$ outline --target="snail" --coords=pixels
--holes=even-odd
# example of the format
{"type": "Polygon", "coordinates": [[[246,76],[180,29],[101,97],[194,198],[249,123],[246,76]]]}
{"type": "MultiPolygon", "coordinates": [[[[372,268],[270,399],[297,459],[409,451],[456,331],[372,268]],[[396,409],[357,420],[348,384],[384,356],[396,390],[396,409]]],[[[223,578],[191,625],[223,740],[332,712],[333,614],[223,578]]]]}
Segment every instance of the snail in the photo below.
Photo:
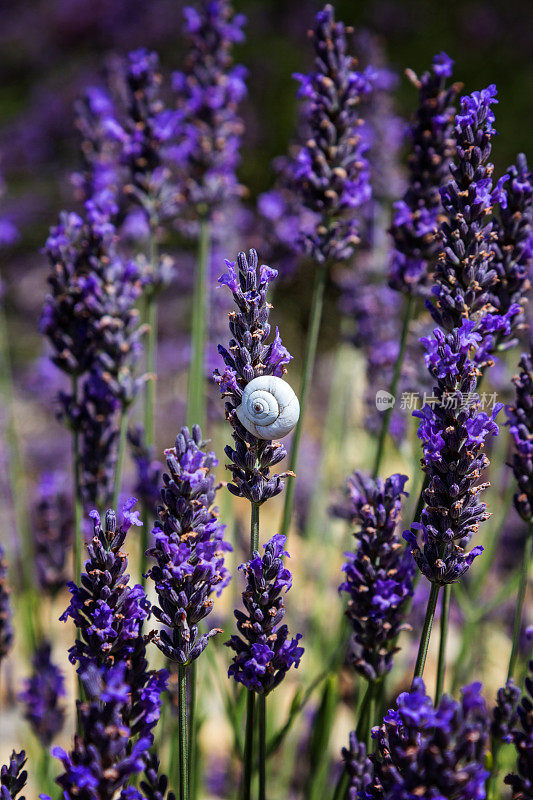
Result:
{"type": "Polygon", "coordinates": [[[284,437],[294,428],[299,418],[300,408],[298,398],[288,383],[279,377],[271,376],[260,376],[251,380],[246,386],[244,390],[241,403],[236,410],[237,417],[246,430],[262,440],[271,440],[284,437]]]}

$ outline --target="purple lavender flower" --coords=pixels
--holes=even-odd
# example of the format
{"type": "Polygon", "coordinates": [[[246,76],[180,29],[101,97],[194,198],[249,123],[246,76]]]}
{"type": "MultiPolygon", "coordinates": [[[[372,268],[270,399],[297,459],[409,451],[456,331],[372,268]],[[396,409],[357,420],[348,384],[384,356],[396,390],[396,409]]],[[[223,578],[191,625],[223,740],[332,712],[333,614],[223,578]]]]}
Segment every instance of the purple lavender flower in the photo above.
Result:
{"type": "Polygon", "coordinates": [[[347,33],[352,32],[340,22],[335,22],[333,6],[327,5],[316,16],[313,37],[315,56],[314,70],[306,75],[295,75],[301,84],[298,95],[303,101],[302,122],[304,142],[299,148],[291,168],[294,191],[298,193],[304,206],[315,214],[316,219],[313,231],[302,236],[302,245],[317,263],[341,261],[349,258],[359,240],[356,216],[358,209],[369,200],[371,195],[369,166],[364,154],[366,147],[359,130],[362,124],[358,107],[361,99],[371,92],[373,72],[369,69],[362,73],[356,71],[354,58],[347,54],[347,33]]]}
{"type": "Polygon", "coordinates": [[[189,43],[183,71],[174,73],[173,81],[179,118],[178,144],[175,155],[178,166],[180,192],[184,212],[192,208],[197,216],[210,216],[215,208],[242,193],[236,174],[240,158],[239,154],[243,125],[238,115],[238,108],[246,93],[246,69],[241,66],[233,66],[232,51],[234,45],[244,40],[243,27],[246,21],[242,14],[234,14],[229,0],[201,0],[197,7],[184,8],[185,30],[189,43]]]}
{"type": "Polygon", "coordinates": [[[262,557],[256,550],[251,560],[240,566],[245,575],[247,584],[242,596],[245,611],[234,611],[240,636],[233,634],[227,644],[235,653],[228,675],[251,691],[266,695],[280,683],[293,665],[298,668],[304,649],[297,644],[302,637],[298,634],[290,640],[287,624],[279,625],[286,613],[282,592],[287,592],[292,587],[292,575],[283,563],[283,557],[289,555],[284,549],[286,537],[276,534],[264,546],[265,552],[262,557]]]}
{"type": "Polygon", "coordinates": [[[519,362],[520,373],[512,379],[515,386],[516,398],[515,405],[506,407],[509,429],[515,445],[515,451],[512,457],[512,468],[519,489],[514,496],[515,509],[525,522],[530,523],[533,517],[533,406],[532,402],[533,392],[533,367],[531,354],[523,353],[519,362]]]}
{"type": "MultiPolygon", "coordinates": [[[[11,245],[16,242],[19,237],[18,231],[14,224],[6,217],[0,215],[0,247],[3,247],[11,245]]],[[[5,184],[2,176],[0,173],[0,201],[5,193],[5,184]]]]}
{"type": "Polygon", "coordinates": [[[427,474],[428,485],[424,492],[425,505],[419,522],[403,534],[420,570],[431,581],[439,585],[455,582],[470,566],[474,558],[484,549],[478,545],[466,554],[465,547],[482,522],[490,516],[484,503],[479,502],[478,495],[488,487],[487,483],[478,484],[479,477],[488,466],[489,460],[483,451],[486,438],[498,434],[498,428],[494,420],[502,404],[497,404],[489,414],[483,411],[476,390],[479,371],[469,356],[470,349],[475,348],[481,337],[472,321],[464,321],[461,327],[447,334],[436,328],[432,337],[421,340],[426,350],[426,365],[436,384],[433,390],[434,400],[412,414],[420,419],[418,434],[423,446],[423,469],[427,474]],[[423,540],[422,548],[417,540],[420,533],[423,540]]]}
{"type": "Polygon", "coordinates": [[[277,276],[277,271],[265,265],[259,265],[256,250],[249,250],[248,258],[243,251],[237,255],[237,270],[235,262],[225,261],[228,271],[219,278],[219,284],[229,287],[238,310],[229,313],[229,325],[232,336],[228,349],[220,345],[218,349],[226,366],[224,372],[215,371],[214,378],[226,400],[226,417],[233,429],[234,448],[227,446],[224,451],[232,463],[228,467],[232,473],[233,482],[228,485],[229,492],[239,497],[245,497],[257,505],[282,492],[284,485],[284,479],[289,473],[270,476],[270,468],[285,458],[286,450],[280,442],[260,440],[247,431],[237,418],[236,409],[240,404],[244,388],[253,379],[261,375],[272,375],[281,377],[292,357],[282,344],[278,329],[273,340],[269,343],[271,328],[269,321],[270,304],[266,300],[268,286],[277,276]]]}
{"type": "Polygon", "coordinates": [[[64,772],[55,780],[63,790],[65,800],[113,800],[132,778],[143,771],[152,741],[149,736],[142,736],[132,742],[132,730],[124,723],[125,711],[129,705],[130,687],[127,682],[125,663],[120,663],[106,670],[90,663],[81,673],[87,699],[85,703],[78,702],[79,729],[81,733],[75,735],[73,749],[69,754],[60,747],[53,748],[52,754],[62,762],[64,772]]]}
{"type": "Polygon", "coordinates": [[[361,797],[365,797],[365,791],[372,781],[373,771],[372,762],[368,756],[365,744],[358,741],[355,731],[349,733],[349,744],[348,748],[342,747],[342,757],[344,768],[348,775],[349,779],[347,800],[357,800],[361,797]]]}
{"type": "Polygon", "coordinates": [[[4,558],[4,550],[0,544],[0,663],[7,655],[11,647],[13,639],[13,631],[11,619],[12,615],[9,597],[9,591],[7,583],[7,564],[4,558]]]}
{"type": "MultiPolygon", "coordinates": [[[[118,142],[120,163],[125,167],[125,191],[143,212],[148,227],[155,231],[162,220],[172,218],[176,212],[176,188],[170,164],[172,150],[179,125],[179,113],[165,106],[162,91],[162,77],[157,53],[141,48],[132,52],[121,62],[116,65],[116,81],[120,86],[120,98],[124,107],[106,120],[105,127],[108,136],[118,142]]],[[[148,265],[153,272],[145,276],[145,283],[155,288],[161,288],[170,276],[161,271],[165,264],[161,263],[148,265]]]]}
{"type": "Polygon", "coordinates": [[[121,550],[131,525],[141,525],[137,512],[132,510],[137,500],[131,497],[124,505],[122,523],[118,528],[114,510],[106,511],[104,528],[97,510],[90,513],[93,522],[94,534],[88,549],[89,558],[86,563],[80,587],[73,583],[68,584],[72,596],[70,604],[61,617],[62,622],[70,618],[74,621],[80,637],[69,651],[70,662],[79,664],[79,670],[83,669],[90,663],[108,667],[120,662],[124,662],[133,651],[135,643],[140,634],[142,624],[148,616],[149,608],[145,594],[140,584],[131,588],[127,572],[128,560],[121,550]]]}
{"type": "Polygon", "coordinates": [[[454,151],[453,127],[454,107],[457,85],[447,86],[447,80],[451,77],[453,62],[443,52],[434,57],[431,69],[418,78],[412,71],[408,71],[408,76],[419,92],[419,102],[415,117],[410,127],[411,151],[408,164],[409,170],[408,187],[401,201],[394,204],[394,213],[391,231],[394,243],[394,251],[390,267],[389,282],[394,289],[407,293],[418,293],[426,287],[428,276],[440,247],[437,235],[439,224],[443,219],[443,210],[439,191],[448,176],[449,163],[454,151]]]}
{"type": "Polygon", "coordinates": [[[509,679],[504,686],[498,690],[496,704],[493,710],[491,729],[491,738],[497,742],[504,742],[508,743],[512,741],[512,735],[511,733],[518,721],[518,708],[521,692],[512,679],[509,679]]]}
{"type": "Polygon", "coordinates": [[[73,513],[70,493],[66,492],[65,475],[58,473],[44,473],[41,477],[37,490],[37,495],[33,510],[34,550],[37,584],[43,593],[53,597],[64,588],[69,576],[69,568],[67,564],[67,558],[72,542],[73,513]]]}
{"type": "Polygon", "coordinates": [[[511,740],[517,752],[518,758],[518,764],[517,773],[512,773],[506,776],[505,783],[511,786],[512,792],[512,800],[529,800],[533,795],[533,660],[528,663],[528,674],[525,680],[525,690],[518,708],[519,727],[514,728],[511,732],[511,740]]]}
{"type": "Polygon", "coordinates": [[[161,773],[159,767],[159,758],[153,753],[148,756],[144,772],[144,777],[140,782],[140,788],[142,791],[142,800],[176,800],[174,793],[168,790],[168,780],[167,776],[161,773]]]}
{"type": "Polygon", "coordinates": [[[529,276],[533,261],[533,180],[525,155],[521,154],[517,157],[516,165],[510,166],[498,185],[498,215],[493,221],[494,240],[493,245],[494,256],[490,266],[496,271],[498,279],[492,290],[492,298],[497,314],[508,321],[508,325],[496,333],[486,346],[487,352],[493,352],[497,349],[507,349],[516,343],[516,334],[524,325],[524,307],[527,301],[526,296],[530,286],[529,276]]]}
{"type": "Polygon", "coordinates": [[[28,721],[33,731],[44,747],[49,747],[52,741],[61,731],[64,725],[65,711],[59,700],[66,695],[63,675],[60,669],[53,662],[51,656],[51,644],[46,640],[36,650],[33,659],[33,673],[25,682],[25,689],[19,696],[19,700],[24,706],[24,716],[28,721]]]}
{"type": "Polygon", "coordinates": [[[13,750],[10,758],[9,765],[3,765],[0,769],[0,796],[1,800],[26,800],[20,794],[26,784],[27,778],[27,772],[24,768],[26,761],[26,755],[24,750],[17,753],[13,750]]]}
{"type": "Polygon", "coordinates": [[[397,639],[401,631],[409,627],[404,621],[407,601],[412,597],[414,565],[409,553],[403,549],[398,531],[402,500],[407,476],[395,474],[385,480],[368,478],[357,472],[349,478],[347,488],[347,502],[332,509],[334,515],[347,520],[359,529],[353,534],[358,543],[355,553],[346,553],[347,560],[343,567],[345,578],[338,590],[348,595],[346,613],[353,631],[349,658],[356,671],[368,680],[373,681],[383,678],[392,668],[397,639]]]}
{"type": "Polygon", "coordinates": [[[116,232],[105,211],[92,200],[86,204],[86,222],[79,215],[63,213],[60,217],[59,225],[52,229],[45,248],[51,267],[49,282],[51,291],[45,302],[41,322],[41,330],[51,343],[53,350],[52,360],[58,368],[72,377],[75,393],[60,395],[62,415],[80,436],[82,487],[85,503],[108,503],[113,480],[118,430],[118,411],[131,405],[142,381],[134,375],[134,365],[140,354],[142,329],[138,325],[138,315],[135,305],[140,294],[141,286],[136,267],[119,256],[116,247],[116,232]]]}
{"type": "Polygon", "coordinates": [[[165,451],[168,472],[163,475],[164,485],[161,491],[162,504],[158,508],[159,524],[153,529],[154,545],[146,553],[156,561],[148,574],[155,584],[160,606],[153,606],[153,613],[164,627],[154,638],[159,649],[171,660],[181,665],[188,665],[202,653],[211,637],[221,631],[217,627],[204,634],[200,633],[198,625],[212,610],[214,593],[220,594],[231,578],[224,565],[224,553],[232,548],[223,539],[225,527],[218,520],[218,511],[213,505],[217,487],[212,471],[218,463],[214,453],[205,453],[200,427],[194,426],[191,433],[185,426],[178,435],[174,448],[165,451]]]}
{"type": "Polygon", "coordinates": [[[486,89],[461,98],[461,108],[455,119],[456,156],[450,167],[451,179],[441,190],[441,200],[446,217],[440,229],[442,251],[435,267],[435,284],[430,309],[434,319],[448,331],[459,327],[465,318],[476,320],[496,310],[491,290],[498,277],[492,263],[494,252],[491,244],[492,225],[490,218],[494,197],[492,179],[493,165],[488,162],[491,150],[491,140],[496,132],[493,126],[495,116],[492,107],[496,102],[496,87],[492,85],[486,89]]]}
{"type": "Polygon", "coordinates": [[[370,800],[406,800],[413,797],[452,798],[456,800],[468,800],[485,797],[485,781],[489,774],[484,765],[488,743],[489,719],[481,693],[481,684],[475,683],[463,688],[460,702],[444,695],[436,709],[427,693],[422,679],[416,678],[410,692],[401,693],[397,699],[397,708],[388,711],[379,727],[373,729],[372,734],[378,750],[371,756],[375,775],[364,796],[370,800]]]}

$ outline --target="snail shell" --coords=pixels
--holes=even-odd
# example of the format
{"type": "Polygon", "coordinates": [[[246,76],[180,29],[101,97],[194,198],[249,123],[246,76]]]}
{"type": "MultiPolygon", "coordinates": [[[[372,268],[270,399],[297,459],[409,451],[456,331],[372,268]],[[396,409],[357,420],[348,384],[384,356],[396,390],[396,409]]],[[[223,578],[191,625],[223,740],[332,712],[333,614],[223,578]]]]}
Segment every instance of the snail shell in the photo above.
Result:
{"type": "Polygon", "coordinates": [[[241,403],[236,410],[237,417],[246,430],[262,440],[271,440],[284,437],[294,428],[299,418],[300,408],[298,398],[288,383],[279,377],[271,376],[259,376],[250,381],[246,386],[244,390],[241,403]]]}

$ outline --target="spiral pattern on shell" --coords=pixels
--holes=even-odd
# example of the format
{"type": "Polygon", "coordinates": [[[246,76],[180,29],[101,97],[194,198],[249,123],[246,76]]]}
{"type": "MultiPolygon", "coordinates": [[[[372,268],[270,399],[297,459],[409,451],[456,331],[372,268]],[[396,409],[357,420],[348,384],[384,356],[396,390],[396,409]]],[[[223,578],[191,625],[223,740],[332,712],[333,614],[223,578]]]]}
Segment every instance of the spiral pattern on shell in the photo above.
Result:
{"type": "Polygon", "coordinates": [[[241,403],[236,410],[237,417],[246,430],[258,438],[264,440],[271,440],[284,437],[294,428],[298,420],[300,412],[300,406],[297,396],[287,382],[276,376],[259,376],[250,381],[246,386],[244,390],[241,403]]]}

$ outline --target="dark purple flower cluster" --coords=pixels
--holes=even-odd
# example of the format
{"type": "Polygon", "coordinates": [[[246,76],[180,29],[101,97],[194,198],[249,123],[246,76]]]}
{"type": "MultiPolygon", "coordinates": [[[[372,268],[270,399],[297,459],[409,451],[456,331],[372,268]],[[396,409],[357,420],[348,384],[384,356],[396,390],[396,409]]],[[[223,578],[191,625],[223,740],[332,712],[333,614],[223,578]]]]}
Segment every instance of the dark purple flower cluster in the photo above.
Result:
{"type": "Polygon", "coordinates": [[[155,448],[145,444],[144,429],[140,426],[128,429],[128,439],[131,455],[136,467],[136,481],[134,489],[135,494],[139,499],[143,506],[147,508],[155,515],[160,496],[159,487],[162,465],[155,457],[155,448]]]}
{"type": "Polygon", "coordinates": [[[72,175],[72,182],[81,201],[93,203],[112,219],[118,211],[120,178],[119,174],[118,155],[115,143],[110,137],[107,130],[109,120],[113,119],[115,112],[112,99],[107,91],[98,87],[89,87],[75,104],[76,116],[76,126],[81,137],[80,152],[82,165],[80,170],[72,175]]]}
{"type": "MultiPolygon", "coordinates": [[[[492,105],[496,103],[496,87],[492,85],[486,89],[461,98],[461,108],[455,119],[456,156],[450,167],[451,179],[441,190],[441,199],[446,217],[440,229],[442,251],[436,265],[432,300],[429,306],[434,319],[447,331],[458,328],[465,318],[477,321],[481,333],[493,335],[498,329],[508,332],[513,317],[520,312],[520,307],[513,302],[503,315],[495,314],[498,304],[493,295],[493,287],[499,278],[493,264],[495,252],[492,244],[495,237],[491,217],[493,203],[502,196],[501,181],[494,189],[492,180],[493,166],[488,160],[491,152],[491,141],[496,132],[493,126],[495,118],[492,105]]],[[[482,346],[476,358],[483,363],[484,350],[482,346]]]]}
{"type": "Polygon", "coordinates": [[[122,523],[119,527],[113,510],[106,511],[104,527],[100,523],[100,516],[96,510],[90,514],[93,521],[94,535],[88,546],[88,559],[81,577],[81,585],[68,584],[72,596],[70,604],[61,617],[62,622],[71,617],[77,627],[79,638],[69,652],[70,662],[79,664],[80,671],[90,663],[108,667],[120,662],[124,664],[132,652],[141,631],[141,627],[149,612],[148,601],[140,584],[131,588],[127,572],[128,561],[121,549],[131,525],[141,525],[137,511],[132,510],[137,500],[131,497],[124,506],[122,523]]]}
{"type": "Polygon", "coordinates": [[[355,731],[349,733],[349,744],[348,748],[342,747],[342,755],[343,767],[349,778],[347,800],[359,800],[360,797],[365,798],[365,791],[372,781],[373,769],[372,762],[368,756],[365,744],[358,741],[355,731]]]}
{"type": "Polygon", "coordinates": [[[437,233],[439,226],[443,219],[443,211],[439,189],[444,183],[448,175],[450,159],[454,152],[453,123],[455,111],[454,105],[457,91],[457,85],[447,86],[447,80],[451,77],[453,63],[444,52],[434,56],[432,67],[419,78],[410,70],[408,76],[419,92],[419,101],[415,117],[410,127],[411,149],[408,165],[409,169],[408,187],[402,199],[394,204],[394,213],[391,231],[394,247],[389,276],[390,285],[396,290],[408,293],[416,293],[426,288],[429,273],[440,248],[437,233]]]}
{"type": "Polygon", "coordinates": [[[338,590],[349,595],[346,613],[353,631],[349,657],[356,671],[368,680],[373,681],[383,678],[392,668],[397,639],[401,631],[409,627],[405,622],[406,605],[413,593],[412,579],[415,567],[409,553],[403,548],[398,529],[401,513],[402,498],[407,477],[396,473],[385,480],[368,478],[357,472],[349,478],[347,486],[347,502],[332,509],[334,515],[345,519],[358,529],[353,533],[358,545],[355,552],[346,554],[347,560],[343,567],[345,578],[338,590]]]}
{"type": "Polygon", "coordinates": [[[492,739],[498,742],[504,742],[508,743],[512,741],[512,737],[511,733],[518,721],[518,708],[521,692],[512,679],[509,679],[505,685],[498,690],[496,704],[493,710],[491,729],[491,735],[492,739]]]}
{"type": "Polygon", "coordinates": [[[12,615],[9,597],[9,591],[7,583],[7,564],[4,558],[4,550],[0,544],[0,663],[7,655],[11,647],[13,639],[13,631],[11,619],[12,615]]]}
{"type": "Polygon", "coordinates": [[[303,143],[299,148],[291,168],[293,185],[303,205],[315,214],[316,219],[313,231],[303,236],[302,244],[317,263],[341,261],[349,258],[359,240],[356,216],[358,211],[371,197],[369,165],[365,157],[366,143],[359,130],[362,124],[358,108],[362,98],[371,92],[374,73],[370,68],[363,73],[356,71],[356,60],[347,53],[347,33],[352,32],[340,22],[335,22],[333,7],[328,4],[316,16],[313,37],[315,56],[314,70],[306,75],[295,75],[300,82],[299,97],[303,100],[302,121],[303,143]]]}
{"type": "Polygon", "coordinates": [[[73,513],[70,493],[66,491],[65,476],[58,473],[44,473],[41,477],[37,490],[37,495],[33,510],[34,552],[37,583],[41,592],[53,597],[64,588],[69,576],[68,556],[72,543],[73,513]]]}
{"type": "Polygon", "coordinates": [[[200,633],[198,625],[212,610],[214,593],[220,594],[231,578],[224,565],[224,553],[232,548],[223,539],[225,527],[218,521],[218,511],[213,505],[218,487],[212,471],[218,463],[214,453],[206,453],[200,427],[194,426],[191,433],[185,426],[178,435],[174,448],[165,451],[168,472],[163,475],[164,486],[161,490],[161,504],[158,509],[159,523],[153,530],[154,546],[146,552],[157,562],[148,573],[155,585],[160,606],[153,606],[153,614],[164,626],[155,637],[156,644],[167,657],[181,665],[190,664],[204,651],[209,639],[220,630],[215,628],[204,634],[200,633]]]}
{"type": "Polygon", "coordinates": [[[234,611],[240,636],[234,634],[226,644],[236,653],[227,674],[252,691],[265,695],[279,685],[292,665],[298,668],[304,649],[298,644],[302,634],[290,639],[287,624],[279,625],[285,615],[285,607],[282,592],[287,592],[292,587],[292,575],[283,563],[283,557],[289,555],[284,549],[286,537],[276,534],[264,546],[265,552],[262,557],[256,550],[251,560],[239,566],[246,576],[246,587],[242,595],[245,611],[234,611]]]}
{"type": "Polygon", "coordinates": [[[49,747],[56,735],[60,733],[64,725],[65,711],[59,700],[66,695],[62,671],[53,662],[51,656],[51,644],[46,640],[36,649],[33,659],[33,673],[25,682],[25,689],[19,696],[19,700],[24,704],[24,715],[36,736],[45,747],[49,747]]]}
{"type": "Polygon", "coordinates": [[[485,781],[489,774],[485,767],[485,759],[488,745],[489,721],[484,701],[480,693],[482,684],[474,683],[463,688],[460,702],[445,695],[436,708],[426,692],[423,680],[417,677],[410,692],[404,692],[397,697],[397,709],[387,711],[381,726],[374,728],[372,734],[378,750],[371,756],[375,775],[364,796],[369,800],[409,800],[414,797],[449,798],[456,800],[468,800],[485,797],[485,781]]]}
{"type": "Polygon", "coordinates": [[[224,451],[232,463],[227,467],[232,471],[233,482],[228,485],[229,492],[239,497],[244,497],[258,505],[283,491],[284,479],[289,473],[270,476],[270,469],[285,458],[286,450],[280,442],[259,439],[245,429],[237,417],[236,410],[240,404],[244,388],[255,377],[266,375],[282,376],[292,357],[282,343],[278,328],[273,340],[269,343],[271,327],[268,321],[271,307],[266,298],[269,285],[277,276],[277,271],[265,265],[259,265],[256,250],[249,250],[248,258],[243,251],[237,255],[237,270],[235,262],[226,261],[227,272],[220,277],[219,284],[229,287],[238,310],[229,313],[229,326],[232,337],[228,349],[219,344],[218,350],[226,366],[223,374],[215,370],[214,377],[225,400],[226,417],[233,428],[234,449],[228,445],[224,451]]]}
{"type": "MultiPolygon", "coordinates": [[[[167,776],[161,773],[159,767],[159,760],[155,754],[151,753],[146,760],[147,761],[144,772],[144,776],[140,783],[140,788],[142,792],[142,796],[139,800],[176,800],[174,793],[168,790],[168,780],[167,776]]],[[[128,800],[137,800],[135,796],[126,799],[128,800]]]]}
{"type": "Polygon", "coordinates": [[[78,703],[79,733],[75,735],[73,750],[69,753],[59,747],[53,748],[52,754],[61,761],[64,771],[56,781],[63,790],[65,800],[110,800],[119,796],[125,800],[131,795],[123,791],[131,778],[143,771],[152,741],[149,736],[141,736],[132,742],[132,729],[124,723],[125,711],[129,706],[131,689],[126,679],[126,668],[123,662],[107,669],[91,664],[81,674],[87,701],[78,703]]]}
{"type": "Polygon", "coordinates": [[[512,457],[512,467],[518,489],[514,497],[514,503],[517,511],[524,521],[530,523],[533,518],[533,367],[531,354],[523,353],[519,362],[520,373],[513,378],[516,396],[515,404],[506,408],[509,429],[515,445],[515,450],[512,457]]]}
{"type": "Polygon", "coordinates": [[[497,275],[497,281],[492,288],[492,301],[498,315],[510,320],[508,326],[496,332],[485,347],[489,352],[510,347],[516,343],[515,335],[524,325],[524,309],[527,293],[530,288],[530,272],[533,262],[533,177],[524,154],[519,154],[515,165],[510,166],[499,185],[498,204],[500,213],[493,219],[493,258],[491,264],[497,275]]]}
{"type": "Polygon", "coordinates": [[[51,267],[48,282],[51,290],[46,300],[41,320],[41,330],[52,346],[54,363],[73,380],[74,392],[60,395],[62,411],[72,429],[78,431],[81,440],[80,465],[84,498],[87,503],[105,503],[109,500],[116,457],[116,441],[118,433],[118,411],[132,402],[142,382],[134,375],[134,365],[140,353],[142,329],[138,325],[138,315],[135,305],[140,293],[141,285],[136,266],[124,261],[117,251],[115,229],[107,215],[91,201],[86,204],[86,221],[76,214],[62,213],[58,226],[52,229],[45,248],[51,267]]]}
{"type": "Polygon", "coordinates": [[[421,439],[424,454],[422,467],[427,476],[428,485],[424,492],[425,505],[419,523],[414,523],[411,530],[403,533],[419,568],[430,581],[439,585],[455,582],[470,566],[474,558],[484,549],[478,545],[466,554],[464,549],[481,523],[490,516],[484,503],[479,502],[478,495],[488,487],[487,483],[477,483],[490,462],[484,452],[485,439],[498,433],[495,417],[502,405],[496,404],[489,414],[482,410],[476,388],[479,371],[469,356],[471,350],[475,350],[481,338],[475,330],[475,321],[464,321],[461,327],[446,335],[437,327],[432,336],[421,340],[426,350],[426,365],[435,381],[431,403],[426,403],[420,411],[412,412],[420,421],[417,435],[421,439]],[[423,541],[422,548],[417,540],[420,533],[423,541]]]}
{"type": "MultiPolygon", "coordinates": [[[[149,228],[155,231],[160,221],[174,216],[176,211],[176,190],[169,162],[178,130],[179,113],[165,106],[162,95],[162,77],[157,53],[142,48],[129,53],[125,59],[117,65],[117,82],[119,86],[119,98],[124,108],[112,118],[108,118],[105,125],[107,134],[119,143],[119,161],[126,168],[125,191],[143,211],[149,228]]],[[[155,286],[162,276],[154,274],[150,283],[155,286]]],[[[152,270],[156,270],[157,265],[150,265],[152,270]]]]}
{"type": "Polygon", "coordinates": [[[512,787],[512,800],[529,800],[533,795],[533,660],[528,663],[528,673],[525,680],[525,691],[517,710],[519,727],[513,728],[510,735],[511,740],[515,747],[518,757],[518,769],[516,774],[506,775],[505,782],[512,787]]]}
{"type": "Polygon", "coordinates": [[[244,41],[243,27],[246,20],[242,14],[234,14],[229,0],[201,0],[198,7],[185,7],[185,32],[189,40],[189,47],[185,57],[184,70],[173,74],[173,86],[176,93],[179,118],[176,160],[180,177],[179,188],[185,213],[191,207],[199,216],[210,216],[212,209],[242,193],[235,173],[240,159],[239,153],[243,124],[238,115],[238,108],[246,93],[246,69],[241,66],[233,66],[232,51],[234,44],[244,41]]]}
{"type": "Polygon", "coordinates": [[[9,765],[3,765],[0,769],[0,796],[1,800],[26,800],[20,794],[26,784],[27,778],[27,772],[24,768],[26,761],[26,755],[24,750],[17,753],[13,750],[10,758],[9,765]]]}
{"type": "MultiPolygon", "coordinates": [[[[0,247],[8,246],[16,242],[19,236],[17,229],[13,223],[6,217],[0,215],[0,247]]],[[[5,184],[2,176],[0,173],[0,201],[5,193],[5,184]]]]}

